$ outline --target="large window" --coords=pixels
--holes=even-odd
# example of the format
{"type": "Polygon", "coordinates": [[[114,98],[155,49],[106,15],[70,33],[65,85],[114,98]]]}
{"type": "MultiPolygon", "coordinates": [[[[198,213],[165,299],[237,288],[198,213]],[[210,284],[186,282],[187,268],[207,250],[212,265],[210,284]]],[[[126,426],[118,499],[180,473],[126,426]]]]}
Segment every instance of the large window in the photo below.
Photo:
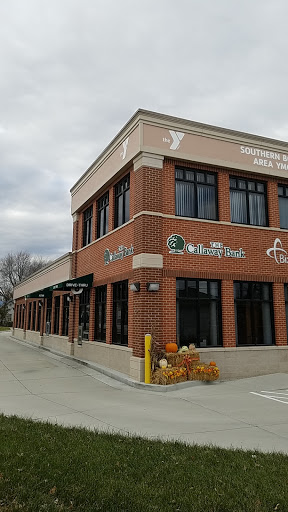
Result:
{"type": "Polygon", "coordinates": [[[108,233],[109,208],[109,193],[107,193],[99,199],[97,203],[97,210],[98,214],[97,221],[97,238],[99,238],[108,233]]]}
{"type": "Polygon", "coordinates": [[[193,343],[199,347],[205,347],[218,346],[222,344],[221,335],[221,312],[220,283],[216,281],[185,279],[178,278],[176,283],[177,295],[177,335],[179,346],[187,345],[193,343]]]}
{"type": "Polygon", "coordinates": [[[68,294],[65,294],[63,298],[63,311],[62,330],[62,336],[68,336],[69,322],[69,307],[68,294]]]}
{"type": "Polygon", "coordinates": [[[123,282],[113,283],[113,319],[112,342],[115,344],[124,345],[128,345],[128,281],[121,281],[123,282]]]}
{"type": "Polygon", "coordinates": [[[51,325],[52,307],[52,297],[48,298],[47,297],[47,302],[46,317],[46,321],[45,330],[46,334],[49,334],[51,331],[51,325]]]}
{"type": "Polygon", "coordinates": [[[84,211],[83,216],[83,246],[85,246],[92,242],[92,231],[93,211],[93,206],[91,206],[84,211]]]}
{"type": "Polygon", "coordinates": [[[198,171],[191,169],[176,167],[175,170],[175,187],[176,215],[187,217],[193,217],[213,220],[217,220],[217,209],[216,174],[206,172],[198,171]]]}
{"type": "Polygon", "coordinates": [[[250,345],[270,345],[274,343],[273,311],[272,302],[272,287],[270,283],[250,282],[234,282],[235,315],[236,325],[236,333],[237,345],[241,346],[250,345]]]}
{"type": "Polygon", "coordinates": [[[59,327],[60,309],[60,296],[56,296],[54,300],[54,334],[59,334],[59,327]]]}
{"type": "Polygon", "coordinates": [[[115,228],[120,226],[128,221],[130,217],[130,175],[128,175],[118,183],[115,187],[115,219],[114,226],[115,228]]]}
{"type": "Polygon", "coordinates": [[[100,341],[106,341],[106,305],[107,289],[107,285],[101,286],[96,288],[95,309],[95,340],[100,341]]]}
{"type": "Polygon", "coordinates": [[[85,340],[89,340],[89,329],[90,307],[90,291],[89,289],[87,290],[83,290],[79,297],[79,326],[81,326],[83,330],[82,334],[82,338],[85,340]]]}
{"type": "Polygon", "coordinates": [[[31,324],[32,308],[32,303],[31,301],[28,305],[28,319],[27,330],[30,330],[31,328],[31,324]]]}
{"type": "Polygon", "coordinates": [[[264,226],[268,226],[267,210],[266,187],[265,183],[236,177],[230,177],[230,200],[231,222],[254,225],[264,226]]]}
{"type": "Polygon", "coordinates": [[[278,185],[278,196],[279,206],[280,222],[280,226],[281,228],[288,229],[288,186],[280,185],[278,185]]]}

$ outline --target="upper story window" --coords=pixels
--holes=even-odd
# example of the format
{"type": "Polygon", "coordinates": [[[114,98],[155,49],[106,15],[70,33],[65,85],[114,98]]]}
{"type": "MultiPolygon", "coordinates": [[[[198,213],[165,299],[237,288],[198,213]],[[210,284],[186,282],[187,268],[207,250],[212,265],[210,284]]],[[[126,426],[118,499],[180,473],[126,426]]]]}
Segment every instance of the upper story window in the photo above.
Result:
{"type": "Polygon", "coordinates": [[[97,210],[98,214],[97,219],[97,238],[99,238],[108,233],[109,208],[109,194],[108,192],[100,198],[97,203],[97,210]]]}
{"type": "Polygon", "coordinates": [[[267,211],[267,196],[265,183],[262,182],[235,177],[230,177],[230,200],[231,222],[262,226],[268,226],[267,211]]]}
{"type": "Polygon", "coordinates": [[[93,211],[93,206],[91,206],[85,210],[83,214],[83,246],[85,246],[92,242],[92,231],[93,211]]]}
{"type": "Polygon", "coordinates": [[[120,226],[128,221],[130,217],[130,175],[126,175],[115,187],[115,219],[114,226],[115,228],[120,226]]]}
{"type": "Polygon", "coordinates": [[[185,168],[175,167],[175,173],[176,215],[182,216],[214,220],[218,220],[217,207],[217,201],[216,174],[185,168]]]}
{"type": "Polygon", "coordinates": [[[288,186],[280,185],[278,185],[278,196],[279,206],[280,222],[280,226],[281,228],[288,229],[288,186]]]}

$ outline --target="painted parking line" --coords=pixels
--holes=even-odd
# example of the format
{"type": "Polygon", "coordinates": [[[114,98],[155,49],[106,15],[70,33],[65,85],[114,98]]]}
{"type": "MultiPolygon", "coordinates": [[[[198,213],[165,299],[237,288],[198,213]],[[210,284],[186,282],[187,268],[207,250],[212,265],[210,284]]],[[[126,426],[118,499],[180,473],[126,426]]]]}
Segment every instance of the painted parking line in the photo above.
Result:
{"type": "Polygon", "coordinates": [[[287,405],[288,405],[288,390],[286,390],[282,392],[274,391],[262,391],[258,393],[256,392],[249,392],[252,394],[268,399],[283,403],[287,405]]]}

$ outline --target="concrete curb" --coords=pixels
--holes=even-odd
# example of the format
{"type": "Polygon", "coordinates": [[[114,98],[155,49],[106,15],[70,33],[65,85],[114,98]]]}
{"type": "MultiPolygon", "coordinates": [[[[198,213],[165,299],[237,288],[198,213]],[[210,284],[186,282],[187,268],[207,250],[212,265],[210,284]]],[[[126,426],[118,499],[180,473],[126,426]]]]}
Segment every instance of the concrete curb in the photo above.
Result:
{"type": "Polygon", "coordinates": [[[218,382],[189,381],[166,386],[151,384],[147,384],[140,382],[134,380],[122,373],[112,369],[103,366],[99,364],[77,358],[74,356],[66,355],[50,348],[39,345],[36,345],[32,342],[20,340],[14,337],[9,332],[10,339],[22,345],[28,345],[32,348],[39,349],[57,356],[64,362],[65,360],[69,361],[73,361],[120,382],[136,389],[155,392],[171,392],[191,387],[207,385],[214,385],[218,382]]]}

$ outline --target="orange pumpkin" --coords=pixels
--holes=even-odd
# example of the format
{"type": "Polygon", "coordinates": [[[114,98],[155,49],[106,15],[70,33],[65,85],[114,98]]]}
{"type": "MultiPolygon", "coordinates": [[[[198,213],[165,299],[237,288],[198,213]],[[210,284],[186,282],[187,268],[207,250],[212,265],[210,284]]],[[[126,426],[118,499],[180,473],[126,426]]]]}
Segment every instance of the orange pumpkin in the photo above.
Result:
{"type": "Polygon", "coordinates": [[[216,366],[216,362],[215,361],[211,361],[210,364],[210,366],[216,366]]]}
{"type": "Polygon", "coordinates": [[[165,348],[166,352],[175,353],[178,351],[178,345],[175,343],[167,343],[165,346],[165,348]]]}

